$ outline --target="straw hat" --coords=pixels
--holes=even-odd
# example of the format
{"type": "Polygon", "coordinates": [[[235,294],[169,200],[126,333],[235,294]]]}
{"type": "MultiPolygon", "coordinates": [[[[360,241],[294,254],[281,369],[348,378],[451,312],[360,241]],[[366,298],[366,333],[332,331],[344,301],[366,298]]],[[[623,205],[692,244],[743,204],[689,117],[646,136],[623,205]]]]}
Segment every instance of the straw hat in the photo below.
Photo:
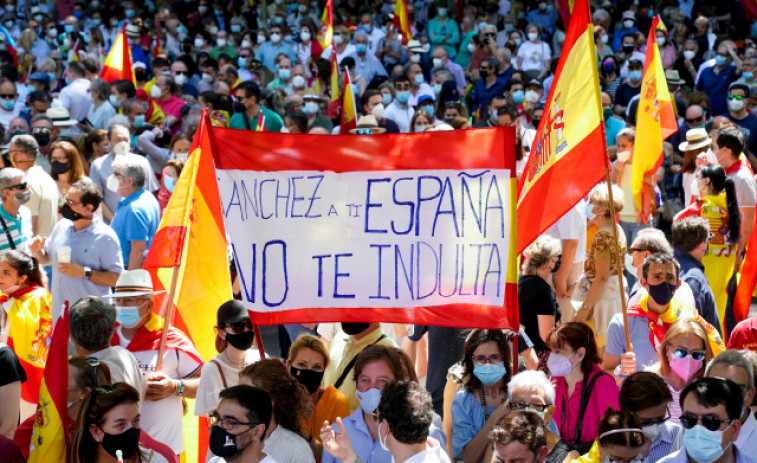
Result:
{"type": "Polygon", "coordinates": [[[679,144],[679,151],[690,151],[707,146],[712,142],[705,128],[697,128],[695,129],[691,129],[686,132],[686,141],[679,144]]]}
{"type": "Polygon", "coordinates": [[[665,71],[665,77],[668,84],[681,85],[686,84],[685,80],[681,79],[678,70],[673,69],[669,69],[665,71]]]}
{"type": "Polygon", "coordinates": [[[137,269],[129,271],[127,270],[122,272],[117,280],[113,294],[105,297],[113,298],[138,296],[160,294],[166,290],[154,291],[150,274],[145,269],[137,269]]]}
{"type": "Polygon", "coordinates": [[[66,108],[62,107],[51,107],[46,110],[46,116],[51,119],[52,123],[54,127],[65,126],[70,126],[74,125],[78,123],[78,121],[71,118],[69,112],[66,108]]]}
{"type": "Polygon", "coordinates": [[[361,116],[358,120],[356,128],[350,130],[350,134],[364,134],[360,131],[370,130],[370,134],[382,134],[386,132],[386,128],[379,127],[375,116],[371,115],[367,115],[365,116],[361,116]]]}

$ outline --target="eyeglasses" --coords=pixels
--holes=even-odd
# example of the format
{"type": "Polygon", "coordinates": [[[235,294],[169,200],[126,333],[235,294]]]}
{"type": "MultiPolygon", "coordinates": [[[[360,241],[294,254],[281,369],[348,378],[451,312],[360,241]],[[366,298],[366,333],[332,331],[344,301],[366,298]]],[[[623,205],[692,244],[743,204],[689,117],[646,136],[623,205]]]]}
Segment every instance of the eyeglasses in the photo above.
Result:
{"type": "Polygon", "coordinates": [[[675,349],[672,355],[677,358],[684,358],[689,355],[695,360],[703,360],[705,357],[705,352],[701,350],[695,350],[690,352],[683,348],[675,348],[675,349]]]}
{"type": "Polygon", "coordinates": [[[482,365],[487,363],[494,364],[500,363],[504,361],[504,355],[500,354],[493,354],[488,356],[484,355],[476,355],[470,356],[474,364],[482,365]]]}
{"type": "Polygon", "coordinates": [[[645,249],[637,248],[628,248],[627,253],[630,256],[632,256],[634,252],[643,252],[647,251],[645,249]]]}
{"type": "Polygon", "coordinates": [[[0,94],[0,98],[7,100],[15,99],[16,98],[16,94],[0,94]]]}
{"type": "Polygon", "coordinates": [[[734,421],[734,419],[720,419],[718,415],[713,414],[709,414],[699,417],[699,416],[689,412],[684,412],[680,418],[680,423],[684,429],[692,429],[699,421],[707,429],[711,431],[717,431],[723,423],[730,423],[734,421]]]}
{"type": "Polygon", "coordinates": [[[209,416],[209,421],[211,425],[217,425],[222,428],[226,430],[230,430],[236,426],[246,426],[253,427],[258,425],[252,422],[242,422],[237,420],[233,418],[220,418],[217,414],[213,414],[209,416]]]}
{"type": "Polygon", "coordinates": [[[670,413],[669,409],[666,408],[666,413],[664,417],[659,419],[645,419],[639,418],[639,420],[642,426],[649,426],[654,425],[661,424],[669,420],[671,416],[670,413]]]}
{"type": "Polygon", "coordinates": [[[490,32],[486,33],[485,34],[484,32],[483,37],[495,37],[496,35],[496,33],[490,32]]]}
{"type": "Polygon", "coordinates": [[[21,183],[17,185],[13,185],[5,188],[8,189],[13,189],[17,190],[22,191],[27,189],[27,185],[26,181],[21,183]]]}
{"type": "Polygon", "coordinates": [[[538,404],[516,403],[511,403],[509,408],[513,411],[520,411],[524,410],[542,412],[548,409],[551,406],[548,404],[538,404]]]}
{"type": "Polygon", "coordinates": [[[742,95],[734,95],[730,94],[727,96],[728,100],[735,100],[740,101],[744,99],[746,99],[746,97],[742,95]]]}
{"type": "Polygon", "coordinates": [[[702,114],[702,116],[691,118],[686,118],[685,121],[690,124],[693,123],[697,122],[702,120],[704,116],[702,114]]]}

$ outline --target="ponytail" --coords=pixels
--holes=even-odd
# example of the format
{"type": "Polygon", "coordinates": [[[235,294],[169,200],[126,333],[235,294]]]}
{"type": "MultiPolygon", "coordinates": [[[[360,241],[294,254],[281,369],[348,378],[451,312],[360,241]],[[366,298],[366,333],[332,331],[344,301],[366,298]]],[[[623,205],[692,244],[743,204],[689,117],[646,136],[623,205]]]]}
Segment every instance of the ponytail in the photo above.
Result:
{"type": "Polygon", "coordinates": [[[725,183],[725,187],[728,217],[728,223],[730,231],[730,236],[732,243],[737,244],[740,238],[741,216],[739,208],[733,180],[726,176],[725,183]]]}

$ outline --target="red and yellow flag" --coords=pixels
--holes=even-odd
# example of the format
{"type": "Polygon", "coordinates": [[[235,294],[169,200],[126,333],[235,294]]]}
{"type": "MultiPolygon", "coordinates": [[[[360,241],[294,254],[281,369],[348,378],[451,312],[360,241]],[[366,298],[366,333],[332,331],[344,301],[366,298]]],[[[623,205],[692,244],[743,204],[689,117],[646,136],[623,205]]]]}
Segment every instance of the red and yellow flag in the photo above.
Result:
{"type": "Polygon", "coordinates": [[[331,63],[330,90],[330,102],[338,101],[341,95],[338,82],[339,74],[338,66],[337,61],[336,51],[332,46],[332,51],[330,59],[331,63]]]}
{"type": "Polygon", "coordinates": [[[333,0],[327,0],[322,16],[320,27],[317,34],[317,39],[323,50],[332,45],[333,41],[333,0]]]}
{"type": "Polygon", "coordinates": [[[346,134],[350,132],[348,131],[357,127],[357,111],[352,82],[348,71],[345,68],[344,77],[344,95],[342,103],[342,112],[340,134],[346,134]]]}
{"type": "Polygon", "coordinates": [[[154,37],[154,41],[153,45],[154,47],[152,51],[152,56],[153,58],[157,56],[162,52],[162,48],[160,38],[158,33],[157,30],[154,37]]]}
{"type": "Polygon", "coordinates": [[[592,25],[590,21],[588,0],[576,0],[575,6],[549,96],[530,153],[526,168],[519,181],[517,217],[517,249],[519,254],[546,229],[554,223],[579,201],[595,185],[605,176],[605,168],[608,163],[606,142],[603,122],[592,25]]]}
{"type": "Polygon", "coordinates": [[[77,39],[72,47],[69,51],[68,56],[68,63],[76,61],[80,61],[79,51],[80,53],[81,49],[81,46],[80,41],[81,40],[77,39]]]}
{"type": "Polygon", "coordinates": [[[209,327],[215,326],[217,308],[232,297],[225,233],[217,183],[214,174],[211,142],[206,133],[207,126],[211,124],[206,110],[199,128],[195,136],[187,163],[164,212],[152,245],[143,265],[151,274],[155,290],[169,289],[175,272],[178,272],[173,300],[176,310],[171,324],[188,335],[204,360],[209,361],[216,354],[214,346],[215,334],[209,327]]]}
{"type": "Polygon", "coordinates": [[[123,29],[117,36],[104,62],[99,76],[110,83],[123,79],[132,81],[136,86],[136,81],[133,69],[133,64],[129,45],[124,33],[123,29]]]}
{"type": "Polygon", "coordinates": [[[38,399],[38,404],[35,416],[28,461],[30,463],[57,461],[61,462],[67,460],[68,437],[65,424],[67,417],[68,375],[68,350],[69,332],[68,303],[65,307],[55,325],[51,342],[50,351],[44,372],[44,376],[38,399]]]}
{"type": "Polygon", "coordinates": [[[396,0],[393,22],[395,27],[402,37],[402,45],[407,45],[408,41],[412,39],[412,35],[409,18],[407,11],[407,5],[406,0],[396,0]]]}
{"type": "MultiPolygon", "coordinates": [[[[654,16],[649,33],[645,61],[645,66],[636,120],[636,136],[632,164],[632,185],[635,205],[640,214],[640,220],[644,223],[648,222],[654,197],[654,192],[649,184],[645,184],[644,178],[653,175],[663,162],[663,141],[678,130],[673,105],[673,101],[668,88],[655,34],[657,29],[666,30],[659,16],[654,16]]],[[[630,205],[630,200],[625,203],[630,205]]]]}

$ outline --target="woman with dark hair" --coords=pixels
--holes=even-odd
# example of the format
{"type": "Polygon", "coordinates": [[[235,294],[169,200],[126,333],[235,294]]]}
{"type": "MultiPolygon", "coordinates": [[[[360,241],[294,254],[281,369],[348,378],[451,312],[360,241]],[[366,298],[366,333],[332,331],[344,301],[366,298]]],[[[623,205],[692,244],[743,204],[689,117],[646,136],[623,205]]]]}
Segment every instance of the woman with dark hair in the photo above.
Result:
{"type": "Polygon", "coordinates": [[[125,383],[116,383],[111,386],[100,386],[95,388],[85,401],[79,414],[73,437],[69,463],[108,463],[115,462],[120,450],[124,463],[160,463],[168,461],[156,451],[145,450],[138,444],[141,436],[139,403],[140,395],[132,386],[125,383]]]}
{"type": "Polygon", "coordinates": [[[707,164],[700,167],[697,176],[697,187],[700,193],[700,198],[675,216],[675,222],[690,216],[700,216],[708,220],[710,226],[711,236],[708,250],[702,258],[705,275],[714,296],[721,325],[721,332],[724,332],[725,312],[728,297],[727,286],[733,274],[736,261],[737,247],[740,238],[741,222],[741,214],[739,210],[733,180],[727,176],[724,169],[717,165],[707,164]]]}
{"type": "Polygon", "coordinates": [[[557,424],[561,438],[573,449],[582,454],[588,451],[597,435],[597,425],[608,408],[618,409],[619,388],[612,376],[602,371],[599,365],[600,361],[593,331],[587,325],[577,322],[571,322],[562,325],[551,333],[547,343],[551,351],[547,364],[556,387],[556,394],[554,419],[557,424]]]}
{"type": "Polygon", "coordinates": [[[29,379],[22,386],[22,415],[27,416],[32,413],[39,397],[39,389],[51,340],[53,324],[50,311],[51,294],[44,286],[43,277],[37,260],[28,254],[19,250],[5,250],[0,253],[0,302],[5,313],[3,326],[0,326],[0,332],[7,333],[7,343],[15,352],[29,379]]]}
{"type": "Polygon", "coordinates": [[[206,91],[199,94],[198,101],[201,106],[205,106],[208,110],[211,122],[213,126],[222,127],[227,127],[230,115],[233,111],[233,103],[230,97],[226,95],[212,91],[206,91]]]}
{"type": "Polygon", "coordinates": [[[106,130],[101,129],[97,129],[92,131],[79,141],[79,150],[82,155],[82,160],[84,167],[85,173],[89,175],[90,164],[97,158],[109,153],[110,151],[109,143],[106,130]]]}
{"type": "Polygon", "coordinates": [[[287,367],[280,359],[267,358],[247,366],[240,373],[239,384],[245,384],[257,387],[267,392],[270,396],[273,407],[273,415],[268,430],[263,451],[279,463],[315,463],[315,458],[302,430],[302,424],[308,421],[313,411],[314,406],[307,389],[299,382],[290,375],[287,367]]]}
{"type": "Polygon", "coordinates": [[[468,463],[482,461],[490,446],[488,439],[489,433],[494,426],[508,411],[505,405],[507,394],[507,387],[512,375],[510,342],[502,330],[478,330],[472,331],[464,343],[461,363],[463,367],[463,381],[464,389],[456,393],[452,405],[452,424],[453,434],[452,438],[453,458],[461,459],[468,463]]]}

